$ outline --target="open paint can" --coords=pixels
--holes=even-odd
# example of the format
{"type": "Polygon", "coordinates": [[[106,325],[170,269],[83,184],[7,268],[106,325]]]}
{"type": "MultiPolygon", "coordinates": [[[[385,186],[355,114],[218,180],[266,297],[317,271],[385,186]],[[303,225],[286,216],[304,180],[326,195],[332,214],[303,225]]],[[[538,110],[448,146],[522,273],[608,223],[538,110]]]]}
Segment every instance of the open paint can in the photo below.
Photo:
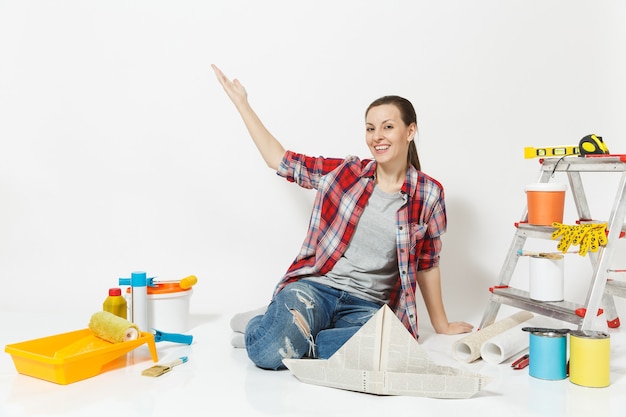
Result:
{"type": "Polygon", "coordinates": [[[610,337],[606,332],[592,331],[570,331],[570,363],[569,367],[570,381],[577,385],[588,387],[607,387],[610,383],[610,337]]]}
{"type": "Polygon", "coordinates": [[[148,321],[151,327],[166,332],[177,332],[181,333],[189,330],[190,300],[193,291],[192,288],[183,289],[179,284],[175,283],[160,283],[155,286],[149,286],[147,291],[148,307],[148,321]]]}
{"type": "Polygon", "coordinates": [[[560,380],[567,378],[567,362],[566,358],[567,344],[567,334],[554,331],[547,329],[535,331],[530,332],[529,351],[529,374],[535,378],[547,380],[560,380]]]}
{"type": "MultiPolygon", "coordinates": [[[[190,300],[193,293],[193,288],[182,288],[178,282],[166,282],[147,287],[147,319],[148,331],[154,329],[168,333],[182,333],[188,331],[190,326],[190,300]]],[[[132,313],[132,301],[129,296],[130,290],[130,286],[127,290],[128,315],[132,313]]]]}

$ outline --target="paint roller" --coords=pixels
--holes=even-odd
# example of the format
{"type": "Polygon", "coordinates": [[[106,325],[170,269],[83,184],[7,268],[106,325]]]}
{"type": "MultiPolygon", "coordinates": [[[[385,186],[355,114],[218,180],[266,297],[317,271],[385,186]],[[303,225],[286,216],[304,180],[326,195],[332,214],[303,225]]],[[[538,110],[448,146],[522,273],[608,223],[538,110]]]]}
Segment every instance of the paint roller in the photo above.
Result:
{"type": "Polygon", "coordinates": [[[152,278],[148,278],[148,286],[155,286],[158,284],[179,284],[180,288],[184,290],[188,289],[197,284],[198,280],[195,275],[190,275],[186,277],[179,280],[169,280],[163,281],[152,278]]]}
{"type": "Polygon", "coordinates": [[[190,288],[197,283],[197,277],[193,275],[190,275],[180,280],[179,285],[182,289],[186,289],[190,288]]]}
{"type": "Polygon", "coordinates": [[[92,315],[88,327],[96,337],[112,343],[120,343],[135,340],[139,337],[140,331],[137,325],[125,319],[106,311],[100,311],[92,315]]]}

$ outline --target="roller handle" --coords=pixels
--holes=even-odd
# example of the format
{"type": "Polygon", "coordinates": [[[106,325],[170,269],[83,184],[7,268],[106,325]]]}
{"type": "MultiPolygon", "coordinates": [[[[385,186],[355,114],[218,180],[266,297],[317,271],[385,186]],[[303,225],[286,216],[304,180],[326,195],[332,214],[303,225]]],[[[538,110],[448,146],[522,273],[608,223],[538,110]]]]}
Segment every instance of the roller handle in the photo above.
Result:
{"type": "Polygon", "coordinates": [[[193,341],[193,335],[188,335],[171,333],[167,333],[159,331],[160,330],[153,329],[155,333],[154,337],[156,342],[167,341],[177,343],[181,343],[190,345],[193,341]]]}
{"type": "MultiPolygon", "coordinates": [[[[156,281],[152,278],[148,279],[147,285],[152,287],[156,287],[158,283],[159,284],[167,284],[178,283],[181,289],[185,290],[190,288],[197,283],[197,276],[191,275],[184,278],[179,281],[156,281]]],[[[122,283],[119,284],[122,285],[122,283]]]]}

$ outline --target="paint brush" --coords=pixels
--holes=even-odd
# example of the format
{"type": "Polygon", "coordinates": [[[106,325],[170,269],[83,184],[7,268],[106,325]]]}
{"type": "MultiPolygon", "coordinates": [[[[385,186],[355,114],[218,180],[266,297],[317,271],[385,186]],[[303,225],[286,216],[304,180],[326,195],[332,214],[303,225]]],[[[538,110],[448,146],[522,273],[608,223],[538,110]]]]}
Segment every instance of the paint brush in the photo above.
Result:
{"type": "Polygon", "coordinates": [[[539,252],[532,252],[520,250],[517,251],[518,255],[523,256],[539,257],[549,259],[555,260],[562,259],[564,258],[563,254],[559,253],[539,252]]]}
{"type": "Polygon", "coordinates": [[[187,362],[188,358],[189,357],[185,356],[177,359],[167,364],[163,365],[155,365],[141,372],[143,376],[156,377],[160,376],[172,370],[175,366],[180,365],[187,362]]]}

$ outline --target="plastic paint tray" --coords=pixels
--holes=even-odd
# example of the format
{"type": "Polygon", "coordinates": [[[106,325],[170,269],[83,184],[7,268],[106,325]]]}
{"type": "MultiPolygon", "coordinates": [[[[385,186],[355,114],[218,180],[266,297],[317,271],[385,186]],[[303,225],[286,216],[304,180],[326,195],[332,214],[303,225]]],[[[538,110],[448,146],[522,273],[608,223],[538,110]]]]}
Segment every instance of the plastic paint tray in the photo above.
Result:
{"type": "Polygon", "coordinates": [[[5,352],[11,355],[15,366],[18,373],[64,385],[86,379],[97,375],[105,371],[118,368],[125,365],[125,361],[120,364],[122,356],[147,342],[153,362],[157,362],[158,358],[153,333],[141,332],[139,337],[135,340],[118,343],[112,343],[96,337],[89,328],[13,344],[6,345],[5,352]]]}

